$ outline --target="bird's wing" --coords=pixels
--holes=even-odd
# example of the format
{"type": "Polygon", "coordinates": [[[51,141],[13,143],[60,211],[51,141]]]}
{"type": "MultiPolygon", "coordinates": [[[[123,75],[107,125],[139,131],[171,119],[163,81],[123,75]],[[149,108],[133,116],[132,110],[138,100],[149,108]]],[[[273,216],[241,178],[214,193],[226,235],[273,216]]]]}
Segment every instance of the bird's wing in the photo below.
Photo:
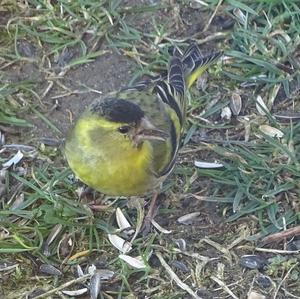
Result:
{"type": "Polygon", "coordinates": [[[155,126],[169,134],[169,137],[166,142],[153,141],[153,170],[159,176],[165,176],[169,174],[173,168],[176,158],[185,121],[186,107],[186,103],[185,92],[192,84],[216,59],[220,57],[221,53],[216,52],[205,55],[202,54],[197,44],[191,44],[183,54],[176,52],[171,59],[169,64],[167,76],[163,75],[151,80],[142,81],[131,87],[126,87],[117,93],[117,97],[133,101],[141,107],[145,114],[155,126]]]}

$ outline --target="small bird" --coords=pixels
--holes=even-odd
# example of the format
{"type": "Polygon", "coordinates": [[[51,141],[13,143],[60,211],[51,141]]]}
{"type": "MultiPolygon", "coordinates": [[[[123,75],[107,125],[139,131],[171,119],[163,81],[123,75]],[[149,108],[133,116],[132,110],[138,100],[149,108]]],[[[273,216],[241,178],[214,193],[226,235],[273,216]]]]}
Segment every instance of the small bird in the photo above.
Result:
{"type": "Polygon", "coordinates": [[[167,74],[162,74],[154,79],[143,81],[133,86],[124,88],[119,91],[110,93],[103,98],[97,99],[84,111],[68,134],[65,143],[65,155],[70,167],[78,178],[92,188],[105,194],[115,196],[138,196],[156,192],[161,184],[171,172],[174,167],[185,123],[186,113],[186,93],[196,79],[214,62],[221,56],[221,52],[213,52],[203,55],[197,44],[192,43],[183,54],[176,48],[169,62],[167,74]]]}

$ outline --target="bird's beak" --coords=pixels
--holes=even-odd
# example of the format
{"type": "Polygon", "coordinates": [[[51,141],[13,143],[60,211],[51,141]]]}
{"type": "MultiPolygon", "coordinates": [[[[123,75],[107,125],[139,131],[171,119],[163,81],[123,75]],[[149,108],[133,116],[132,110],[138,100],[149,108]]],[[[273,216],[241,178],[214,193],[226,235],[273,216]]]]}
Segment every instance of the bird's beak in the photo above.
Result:
{"type": "Polygon", "coordinates": [[[143,117],[137,128],[136,133],[134,137],[134,142],[135,140],[136,145],[138,145],[143,141],[148,140],[152,140],[165,141],[168,137],[169,135],[165,132],[155,127],[147,118],[143,117]]]}

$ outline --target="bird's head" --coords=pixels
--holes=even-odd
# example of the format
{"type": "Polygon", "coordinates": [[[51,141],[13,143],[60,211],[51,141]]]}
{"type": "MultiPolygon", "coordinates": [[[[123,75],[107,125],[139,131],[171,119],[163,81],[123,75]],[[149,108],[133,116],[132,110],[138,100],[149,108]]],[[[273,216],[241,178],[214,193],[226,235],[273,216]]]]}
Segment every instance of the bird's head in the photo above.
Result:
{"type": "Polygon", "coordinates": [[[126,144],[131,146],[137,148],[145,141],[149,141],[153,140],[164,141],[168,136],[165,132],[156,128],[146,116],[141,108],[136,104],[128,100],[112,98],[107,98],[105,99],[96,100],[89,108],[86,114],[84,115],[80,125],[88,131],[91,141],[98,142],[108,142],[113,143],[117,147],[126,144]]]}
{"type": "Polygon", "coordinates": [[[153,159],[154,149],[162,148],[162,156],[166,147],[160,143],[164,141],[169,137],[166,133],[153,125],[139,106],[130,101],[122,99],[107,98],[103,100],[97,100],[80,116],[75,125],[70,131],[66,139],[65,148],[65,155],[70,167],[79,178],[85,183],[95,189],[109,195],[122,195],[126,196],[143,194],[157,184],[154,174],[156,165],[153,159]]]}

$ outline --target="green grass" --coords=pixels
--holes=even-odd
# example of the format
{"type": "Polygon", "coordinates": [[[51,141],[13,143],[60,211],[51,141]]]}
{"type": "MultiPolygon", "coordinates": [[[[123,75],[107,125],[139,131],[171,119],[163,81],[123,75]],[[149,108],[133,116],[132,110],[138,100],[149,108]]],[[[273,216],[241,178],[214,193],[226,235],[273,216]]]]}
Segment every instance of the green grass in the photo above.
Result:
{"type": "MultiPolygon", "coordinates": [[[[21,163],[1,173],[1,188],[6,189],[0,200],[0,260],[7,260],[18,264],[8,279],[0,278],[7,298],[23,298],[26,293],[38,288],[46,290],[57,287],[74,278],[75,265],[80,265],[83,269],[92,264],[115,272],[114,280],[104,283],[100,298],[130,298],[147,295],[153,298],[183,298],[187,293],[178,287],[178,294],[171,293],[169,276],[156,259],[155,252],[160,251],[169,265],[178,260],[187,265],[190,272],[186,273],[172,268],[181,279],[194,290],[206,289],[214,295],[224,299],[228,294],[210,277],[219,276],[239,298],[246,296],[249,286],[258,274],[250,270],[240,285],[231,285],[233,276],[238,281],[242,276],[237,256],[253,253],[263,237],[299,224],[300,172],[300,121],[288,116],[299,112],[300,106],[297,97],[300,89],[299,64],[299,34],[300,8],[296,1],[224,1],[216,13],[234,19],[234,27],[217,34],[220,29],[213,22],[209,32],[186,34],[192,23],[199,19],[185,20],[185,12],[192,13],[195,9],[201,17],[210,17],[219,1],[206,0],[207,6],[191,8],[190,1],[178,1],[174,7],[167,1],[135,6],[131,5],[124,6],[121,1],[41,1],[32,0],[22,6],[15,1],[6,1],[2,8],[7,14],[6,23],[0,23],[0,124],[8,143],[29,144],[35,148],[34,152],[23,151],[25,156],[21,163]],[[60,148],[47,146],[30,134],[32,128],[31,117],[40,117],[51,132],[61,135],[46,112],[51,108],[47,101],[48,89],[61,87],[71,71],[93,62],[100,56],[114,51],[136,62],[135,72],[127,82],[131,83],[143,75],[153,75],[166,67],[171,45],[185,46],[192,37],[201,43],[210,35],[211,42],[203,47],[223,49],[226,59],[209,70],[209,80],[205,83],[206,89],[200,92],[194,88],[189,98],[188,122],[178,163],[173,174],[165,183],[166,203],[162,203],[161,216],[171,220],[161,225],[173,231],[169,236],[154,232],[145,237],[138,236],[134,241],[130,256],[141,256],[147,265],[146,269],[133,269],[118,258],[118,251],[109,243],[107,234],[116,232],[115,208],[120,207],[135,228],[142,213],[141,208],[128,209],[126,198],[116,200],[95,194],[95,206],[107,204],[105,210],[93,211],[86,201],[78,196],[80,183],[74,179],[63,158],[60,148]],[[35,280],[31,266],[33,260],[37,269],[41,263],[53,265],[64,273],[62,279],[50,276],[35,280]],[[242,111],[228,120],[220,118],[221,111],[231,103],[233,92],[240,94],[242,101],[242,111]],[[175,222],[178,217],[195,210],[201,212],[201,222],[187,228],[175,222]],[[17,76],[16,71],[29,64],[34,65],[39,80],[27,80],[25,76],[17,76]],[[225,167],[217,169],[196,169],[193,164],[195,160],[218,161],[225,167]],[[278,129],[283,133],[283,137],[272,137],[261,130],[263,124],[278,129]],[[174,239],[186,238],[187,253],[178,252],[174,239]],[[223,217],[221,226],[210,222],[206,206],[213,206],[213,219],[223,217]],[[217,257],[219,261],[202,262],[190,253],[217,257]],[[243,240],[231,249],[230,245],[243,234],[238,226],[246,227],[243,240]],[[205,236],[219,244],[219,249],[205,243],[205,236]],[[186,209],[182,208],[180,200],[193,199],[186,209]],[[257,102],[257,96],[261,96],[267,108],[261,107],[257,102]],[[57,234],[50,242],[50,238],[56,230],[57,234]],[[16,136],[17,131],[25,134],[16,136]],[[14,294],[16,284],[19,290],[14,294]]],[[[300,270],[293,255],[276,254],[272,249],[285,249],[287,240],[269,245],[270,251],[266,257],[273,257],[265,272],[278,288],[278,298],[288,298],[290,292],[295,295],[300,292],[295,280],[300,270]]],[[[0,162],[8,161],[17,151],[6,147],[0,162]]]]}

